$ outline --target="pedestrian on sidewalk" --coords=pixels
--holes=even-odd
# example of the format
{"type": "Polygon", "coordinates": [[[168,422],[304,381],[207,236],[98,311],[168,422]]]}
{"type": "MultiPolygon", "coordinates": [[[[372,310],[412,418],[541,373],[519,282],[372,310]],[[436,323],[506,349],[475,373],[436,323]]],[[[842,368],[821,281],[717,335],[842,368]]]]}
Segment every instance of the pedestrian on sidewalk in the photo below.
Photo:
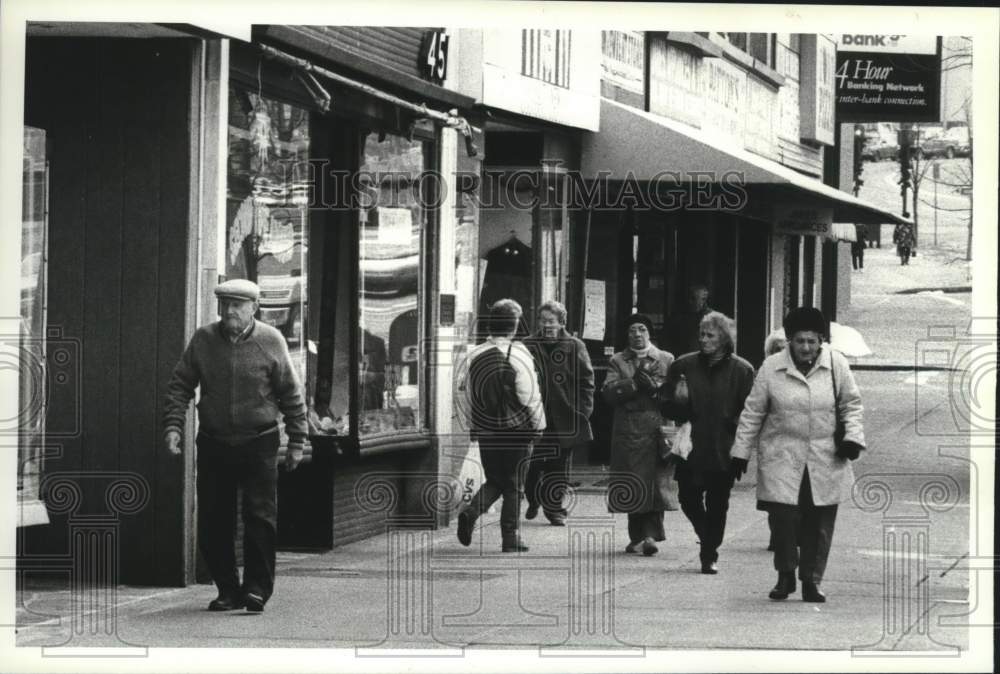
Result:
{"type": "Polygon", "coordinates": [[[711,312],[702,319],[700,326],[700,351],[679,357],[671,366],[664,389],[663,414],[679,424],[691,422],[692,449],[686,460],[677,465],[675,478],[678,482],[681,508],[695,530],[700,542],[701,574],[714,574],[718,572],[718,550],[723,541],[730,495],[735,480],[741,479],[747,465],[730,462],[730,454],[739,418],[753,383],[754,371],[749,362],[735,354],[736,327],[733,320],[720,312],[711,312]]]}
{"type": "Polygon", "coordinates": [[[301,460],[307,427],[303,389],[281,332],[255,319],[260,293],[257,284],[237,278],[216,286],[221,321],[197,329],[174,370],[166,393],[164,422],[166,446],[171,453],[179,456],[187,409],[197,387],[201,387],[198,408],[197,463],[198,543],[219,594],[209,605],[210,611],[227,611],[246,607],[247,611],[260,613],[273,593],[275,566],[277,459],[280,439],[277,416],[283,415],[288,442],[285,466],[292,471],[301,460]],[[244,572],[241,584],[235,554],[237,488],[243,491],[242,516],[244,527],[244,572]]]}
{"type": "Polygon", "coordinates": [[[610,469],[612,476],[608,489],[608,511],[627,513],[629,542],[625,552],[650,556],[659,551],[655,543],[665,540],[664,525],[664,511],[678,509],[671,482],[673,464],[661,457],[660,447],[662,442],[660,431],[663,421],[660,411],[659,393],[674,357],[671,353],[658,349],[650,340],[653,324],[650,318],[642,314],[634,314],[627,319],[628,346],[612,357],[602,392],[604,398],[613,408],[610,469]]]}
{"type": "Polygon", "coordinates": [[[915,247],[916,243],[911,225],[903,223],[896,225],[893,235],[893,241],[897,246],[897,253],[901,261],[901,265],[908,265],[912,252],[913,247],[915,247]]]}
{"type": "Polygon", "coordinates": [[[864,225],[855,225],[855,240],[850,243],[851,248],[852,266],[853,270],[863,270],[864,264],[864,256],[866,229],[864,225]]]}
{"type": "Polygon", "coordinates": [[[531,352],[540,375],[541,391],[547,425],[540,440],[535,443],[525,484],[528,507],[524,518],[530,520],[536,517],[540,508],[552,526],[564,526],[567,514],[563,501],[568,484],[573,451],[593,439],[589,418],[594,408],[594,372],[584,343],[566,331],[567,310],[559,301],[547,301],[541,305],[538,314],[538,331],[524,342],[531,352]]]}
{"type": "Polygon", "coordinates": [[[502,298],[491,306],[488,321],[488,339],[470,351],[468,376],[465,385],[471,437],[478,441],[486,481],[458,517],[457,537],[464,546],[470,545],[475,522],[497,499],[502,497],[500,522],[503,552],[523,552],[529,549],[519,535],[520,503],[523,493],[523,479],[532,450],[532,444],[546,428],[546,419],[532,356],[523,343],[514,340],[523,311],[516,301],[502,298]]]}
{"type": "Polygon", "coordinates": [[[775,542],[774,564],[779,580],[768,596],[780,601],[796,590],[795,573],[797,567],[802,586],[802,600],[809,602],[827,601],[820,587],[831,546],[838,504],[849,497],[854,479],[851,463],[865,448],[862,420],[863,408],[859,391],[845,357],[828,346],[829,323],[819,309],[800,307],[789,312],[783,323],[789,339],[789,348],[764,360],[743,410],[732,451],[732,461],[745,465],[755,446],[758,454],[757,498],[765,505],[775,542]]]}

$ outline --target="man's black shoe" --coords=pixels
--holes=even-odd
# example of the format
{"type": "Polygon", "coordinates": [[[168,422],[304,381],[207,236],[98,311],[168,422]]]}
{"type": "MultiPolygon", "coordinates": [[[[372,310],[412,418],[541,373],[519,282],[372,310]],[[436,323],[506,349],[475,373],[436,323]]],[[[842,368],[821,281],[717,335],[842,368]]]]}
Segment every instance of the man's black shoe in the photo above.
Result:
{"type": "Polygon", "coordinates": [[[701,560],[701,573],[708,575],[714,575],[718,573],[718,569],[716,561],[711,561],[701,560]]]}
{"type": "Polygon", "coordinates": [[[518,535],[513,536],[508,536],[503,538],[502,545],[502,552],[506,553],[511,552],[527,552],[529,548],[518,535]]]}
{"type": "Polygon", "coordinates": [[[794,572],[779,572],[778,582],[769,594],[769,598],[775,600],[783,600],[796,591],[796,584],[794,572]]]}
{"type": "Polygon", "coordinates": [[[532,520],[536,518],[538,514],[539,510],[539,505],[530,505],[530,503],[525,513],[525,520],[532,520]]]}
{"type": "Polygon", "coordinates": [[[246,611],[249,613],[263,613],[265,601],[261,595],[253,593],[247,593],[245,601],[246,605],[246,611]]]}
{"type": "Polygon", "coordinates": [[[208,607],[209,611],[219,612],[237,610],[245,607],[245,602],[242,597],[238,595],[220,594],[217,598],[211,601],[208,607]]]}
{"type": "Polygon", "coordinates": [[[822,603],[826,602],[826,595],[821,591],[816,583],[803,580],[802,583],[802,598],[804,602],[822,603]]]}

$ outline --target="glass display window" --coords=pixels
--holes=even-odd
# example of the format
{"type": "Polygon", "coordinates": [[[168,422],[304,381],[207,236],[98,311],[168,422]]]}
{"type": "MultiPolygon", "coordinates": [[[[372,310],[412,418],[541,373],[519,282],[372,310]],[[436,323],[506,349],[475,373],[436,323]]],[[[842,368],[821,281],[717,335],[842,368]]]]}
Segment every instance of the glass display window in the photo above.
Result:
{"type": "Polygon", "coordinates": [[[423,245],[427,221],[426,196],[423,181],[429,162],[429,144],[396,136],[369,134],[365,139],[359,175],[362,197],[358,215],[359,300],[357,334],[359,365],[357,388],[359,437],[406,430],[419,431],[426,429],[423,390],[424,289],[422,281],[426,262],[423,245]]]}
{"type": "Polygon", "coordinates": [[[309,196],[310,190],[310,115],[308,109],[232,86],[229,92],[229,126],[228,137],[226,278],[246,278],[258,284],[261,290],[258,319],[282,331],[302,380],[306,381],[306,347],[305,343],[308,293],[309,196]]]}

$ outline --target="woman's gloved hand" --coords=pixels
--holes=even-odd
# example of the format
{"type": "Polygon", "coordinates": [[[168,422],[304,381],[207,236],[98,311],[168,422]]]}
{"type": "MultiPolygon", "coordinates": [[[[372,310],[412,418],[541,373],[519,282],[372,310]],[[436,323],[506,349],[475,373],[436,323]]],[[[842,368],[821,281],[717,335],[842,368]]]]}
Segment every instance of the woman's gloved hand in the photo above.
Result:
{"type": "Polygon", "coordinates": [[[865,449],[863,446],[855,442],[844,440],[836,450],[835,455],[839,458],[853,461],[859,458],[861,451],[865,449]]]}
{"type": "Polygon", "coordinates": [[[745,475],[747,471],[749,463],[747,459],[736,457],[730,457],[730,472],[736,481],[740,481],[743,475],[745,475]]]}

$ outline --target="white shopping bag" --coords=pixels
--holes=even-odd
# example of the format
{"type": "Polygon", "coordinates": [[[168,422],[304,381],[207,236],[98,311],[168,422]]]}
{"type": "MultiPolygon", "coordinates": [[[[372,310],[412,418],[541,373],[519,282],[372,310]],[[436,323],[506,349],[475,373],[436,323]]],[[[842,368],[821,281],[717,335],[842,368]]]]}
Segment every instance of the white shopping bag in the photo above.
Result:
{"type": "Polygon", "coordinates": [[[469,449],[461,463],[457,478],[458,486],[453,495],[451,506],[451,512],[458,512],[469,504],[484,482],[484,474],[481,461],[478,442],[474,440],[469,443],[469,449]]]}

